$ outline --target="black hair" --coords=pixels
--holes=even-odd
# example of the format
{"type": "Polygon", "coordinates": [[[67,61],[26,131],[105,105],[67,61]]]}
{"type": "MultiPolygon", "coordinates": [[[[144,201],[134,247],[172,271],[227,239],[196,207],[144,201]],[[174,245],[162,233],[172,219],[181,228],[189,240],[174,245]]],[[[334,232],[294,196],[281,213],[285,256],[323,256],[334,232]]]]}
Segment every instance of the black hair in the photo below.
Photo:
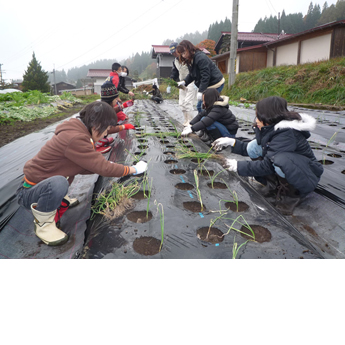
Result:
{"type": "Polygon", "coordinates": [[[105,102],[101,101],[96,101],[89,104],[84,107],[80,112],[78,118],[80,118],[87,128],[90,134],[92,134],[92,128],[100,134],[104,132],[109,126],[117,126],[117,116],[115,111],[112,106],[105,102]]]}
{"type": "Polygon", "coordinates": [[[201,51],[201,49],[193,45],[190,41],[186,40],[184,40],[180,42],[176,49],[176,50],[179,55],[179,59],[180,63],[186,63],[190,65],[193,59],[195,54],[197,51],[201,51]],[[182,53],[185,52],[186,50],[189,54],[189,56],[188,58],[184,58],[182,57],[182,53]]]}
{"type": "Polygon", "coordinates": [[[152,88],[157,89],[157,85],[155,83],[152,87],[152,88]]]}
{"type": "Polygon", "coordinates": [[[124,68],[126,68],[127,72],[127,76],[129,76],[129,70],[127,66],[121,66],[123,71],[124,68]]]}
{"type": "Polygon", "coordinates": [[[216,102],[220,100],[222,100],[218,91],[214,88],[208,88],[210,89],[206,89],[203,93],[205,106],[205,109],[207,109],[211,108],[214,104],[216,102]]]}
{"type": "Polygon", "coordinates": [[[113,63],[112,66],[112,70],[113,72],[118,70],[121,66],[119,63],[113,63]]]}
{"type": "Polygon", "coordinates": [[[283,120],[301,120],[301,116],[296,112],[290,112],[287,108],[287,102],[284,98],[275,96],[271,96],[261,100],[256,104],[256,116],[259,121],[263,122],[264,125],[269,125],[276,124],[283,120]]]}

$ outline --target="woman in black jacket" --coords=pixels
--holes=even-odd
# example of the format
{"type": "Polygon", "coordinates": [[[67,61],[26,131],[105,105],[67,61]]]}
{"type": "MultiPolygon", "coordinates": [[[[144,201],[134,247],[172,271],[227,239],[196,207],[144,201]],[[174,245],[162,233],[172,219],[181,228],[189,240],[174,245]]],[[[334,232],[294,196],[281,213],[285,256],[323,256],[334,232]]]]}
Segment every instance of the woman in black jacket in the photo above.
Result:
{"type": "Polygon", "coordinates": [[[125,85],[125,77],[129,75],[129,71],[127,67],[125,66],[121,66],[122,70],[121,74],[120,72],[119,81],[118,90],[123,93],[128,94],[132,97],[134,96],[134,93],[128,90],[125,85]]]}
{"type": "Polygon", "coordinates": [[[237,171],[240,176],[253,176],[263,184],[268,184],[267,177],[272,181],[272,175],[277,177],[277,197],[276,208],[284,214],[292,214],[294,207],[298,205],[302,198],[315,189],[323,172],[323,166],[317,160],[307,140],[310,136],[310,131],[315,129],[316,119],[310,115],[291,112],[287,109],[287,103],[284,98],[272,96],[259,101],[256,106],[256,125],[254,129],[256,133],[256,139],[248,143],[229,138],[220,138],[213,143],[214,148],[218,149],[227,146],[232,146],[232,152],[245,156],[249,156],[253,161],[238,161],[234,159],[227,159],[228,171],[237,171]],[[287,194],[282,196],[281,191],[287,194]]]}
{"type": "Polygon", "coordinates": [[[209,88],[215,88],[220,93],[223,89],[225,80],[221,72],[216,65],[206,54],[196,47],[188,40],[184,40],[177,46],[176,50],[179,55],[179,59],[181,63],[186,63],[189,69],[189,73],[185,79],[177,84],[180,86],[187,86],[194,81],[199,90],[197,96],[198,103],[197,104],[197,109],[199,113],[202,111],[201,104],[202,106],[202,93],[209,88]]]}
{"type": "Polygon", "coordinates": [[[239,127],[237,120],[234,114],[230,111],[228,101],[229,103],[229,97],[225,96],[220,96],[219,92],[215,89],[207,89],[203,94],[203,106],[204,110],[200,113],[191,121],[189,126],[185,127],[181,135],[187,135],[192,132],[196,132],[201,130],[206,132],[210,140],[213,141],[221,137],[235,138],[235,136],[239,127]]]}

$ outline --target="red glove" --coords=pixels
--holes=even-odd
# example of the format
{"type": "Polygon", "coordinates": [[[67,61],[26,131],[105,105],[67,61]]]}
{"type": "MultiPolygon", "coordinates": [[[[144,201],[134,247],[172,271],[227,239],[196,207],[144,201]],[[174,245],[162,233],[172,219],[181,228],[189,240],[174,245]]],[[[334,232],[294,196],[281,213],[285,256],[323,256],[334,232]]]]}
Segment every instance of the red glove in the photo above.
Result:
{"type": "Polygon", "coordinates": [[[129,124],[125,124],[123,125],[125,130],[134,129],[136,128],[131,124],[127,123],[129,124]]]}
{"type": "Polygon", "coordinates": [[[126,119],[126,114],[121,111],[120,111],[115,115],[117,115],[118,121],[122,121],[126,119]]]}
{"type": "Polygon", "coordinates": [[[127,101],[122,104],[123,108],[127,108],[128,107],[133,106],[134,102],[133,100],[128,100],[130,101],[127,101]]]}

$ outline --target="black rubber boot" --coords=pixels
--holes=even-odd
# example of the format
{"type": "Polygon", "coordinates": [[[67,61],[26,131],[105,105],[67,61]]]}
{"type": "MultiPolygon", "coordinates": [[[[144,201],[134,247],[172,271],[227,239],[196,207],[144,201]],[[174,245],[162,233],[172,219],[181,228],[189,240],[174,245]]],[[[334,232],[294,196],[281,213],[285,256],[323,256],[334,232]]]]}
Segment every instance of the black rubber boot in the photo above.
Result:
{"type": "Polygon", "coordinates": [[[276,200],[275,207],[278,211],[284,215],[292,215],[295,208],[297,206],[301,203],[302,199],[299,194],[298,190],[288,183],[286,179],[281,177],[277,175],[279,184],[277,188],[277,195],[276,200]]]}
{"type": "Polygon", "coordinates": [[[271,175],[255,177],[253,178],[259,183],[255,184],[254,183],[254,187],[262,196],[266,197],[275,196],[277,192],[278,180],[277,175],[275,174],[271,174],[271,175]]]}
{"type": "Polygon", "coordinates": [[[210,138],[212,142],[218,139],[219,138],[223,137],[222,136],[219,130],[216,128],[217,129],[207,130],[207,133],[210,138]]]}

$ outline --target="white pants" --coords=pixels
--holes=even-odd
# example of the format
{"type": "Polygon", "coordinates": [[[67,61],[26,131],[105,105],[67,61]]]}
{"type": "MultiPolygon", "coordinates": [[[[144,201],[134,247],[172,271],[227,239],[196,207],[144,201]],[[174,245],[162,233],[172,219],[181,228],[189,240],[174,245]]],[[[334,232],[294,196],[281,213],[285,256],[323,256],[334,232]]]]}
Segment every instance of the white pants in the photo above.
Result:
{"type": "Polygon", "coordinates": [[[197,89],[195,86],[194,82],[187,86],[185,91],[181,89],[179,91],[179,104],[181,108],[182,112],[192,112],[194,107],[195,102],[196,104],[197,89]]]}

